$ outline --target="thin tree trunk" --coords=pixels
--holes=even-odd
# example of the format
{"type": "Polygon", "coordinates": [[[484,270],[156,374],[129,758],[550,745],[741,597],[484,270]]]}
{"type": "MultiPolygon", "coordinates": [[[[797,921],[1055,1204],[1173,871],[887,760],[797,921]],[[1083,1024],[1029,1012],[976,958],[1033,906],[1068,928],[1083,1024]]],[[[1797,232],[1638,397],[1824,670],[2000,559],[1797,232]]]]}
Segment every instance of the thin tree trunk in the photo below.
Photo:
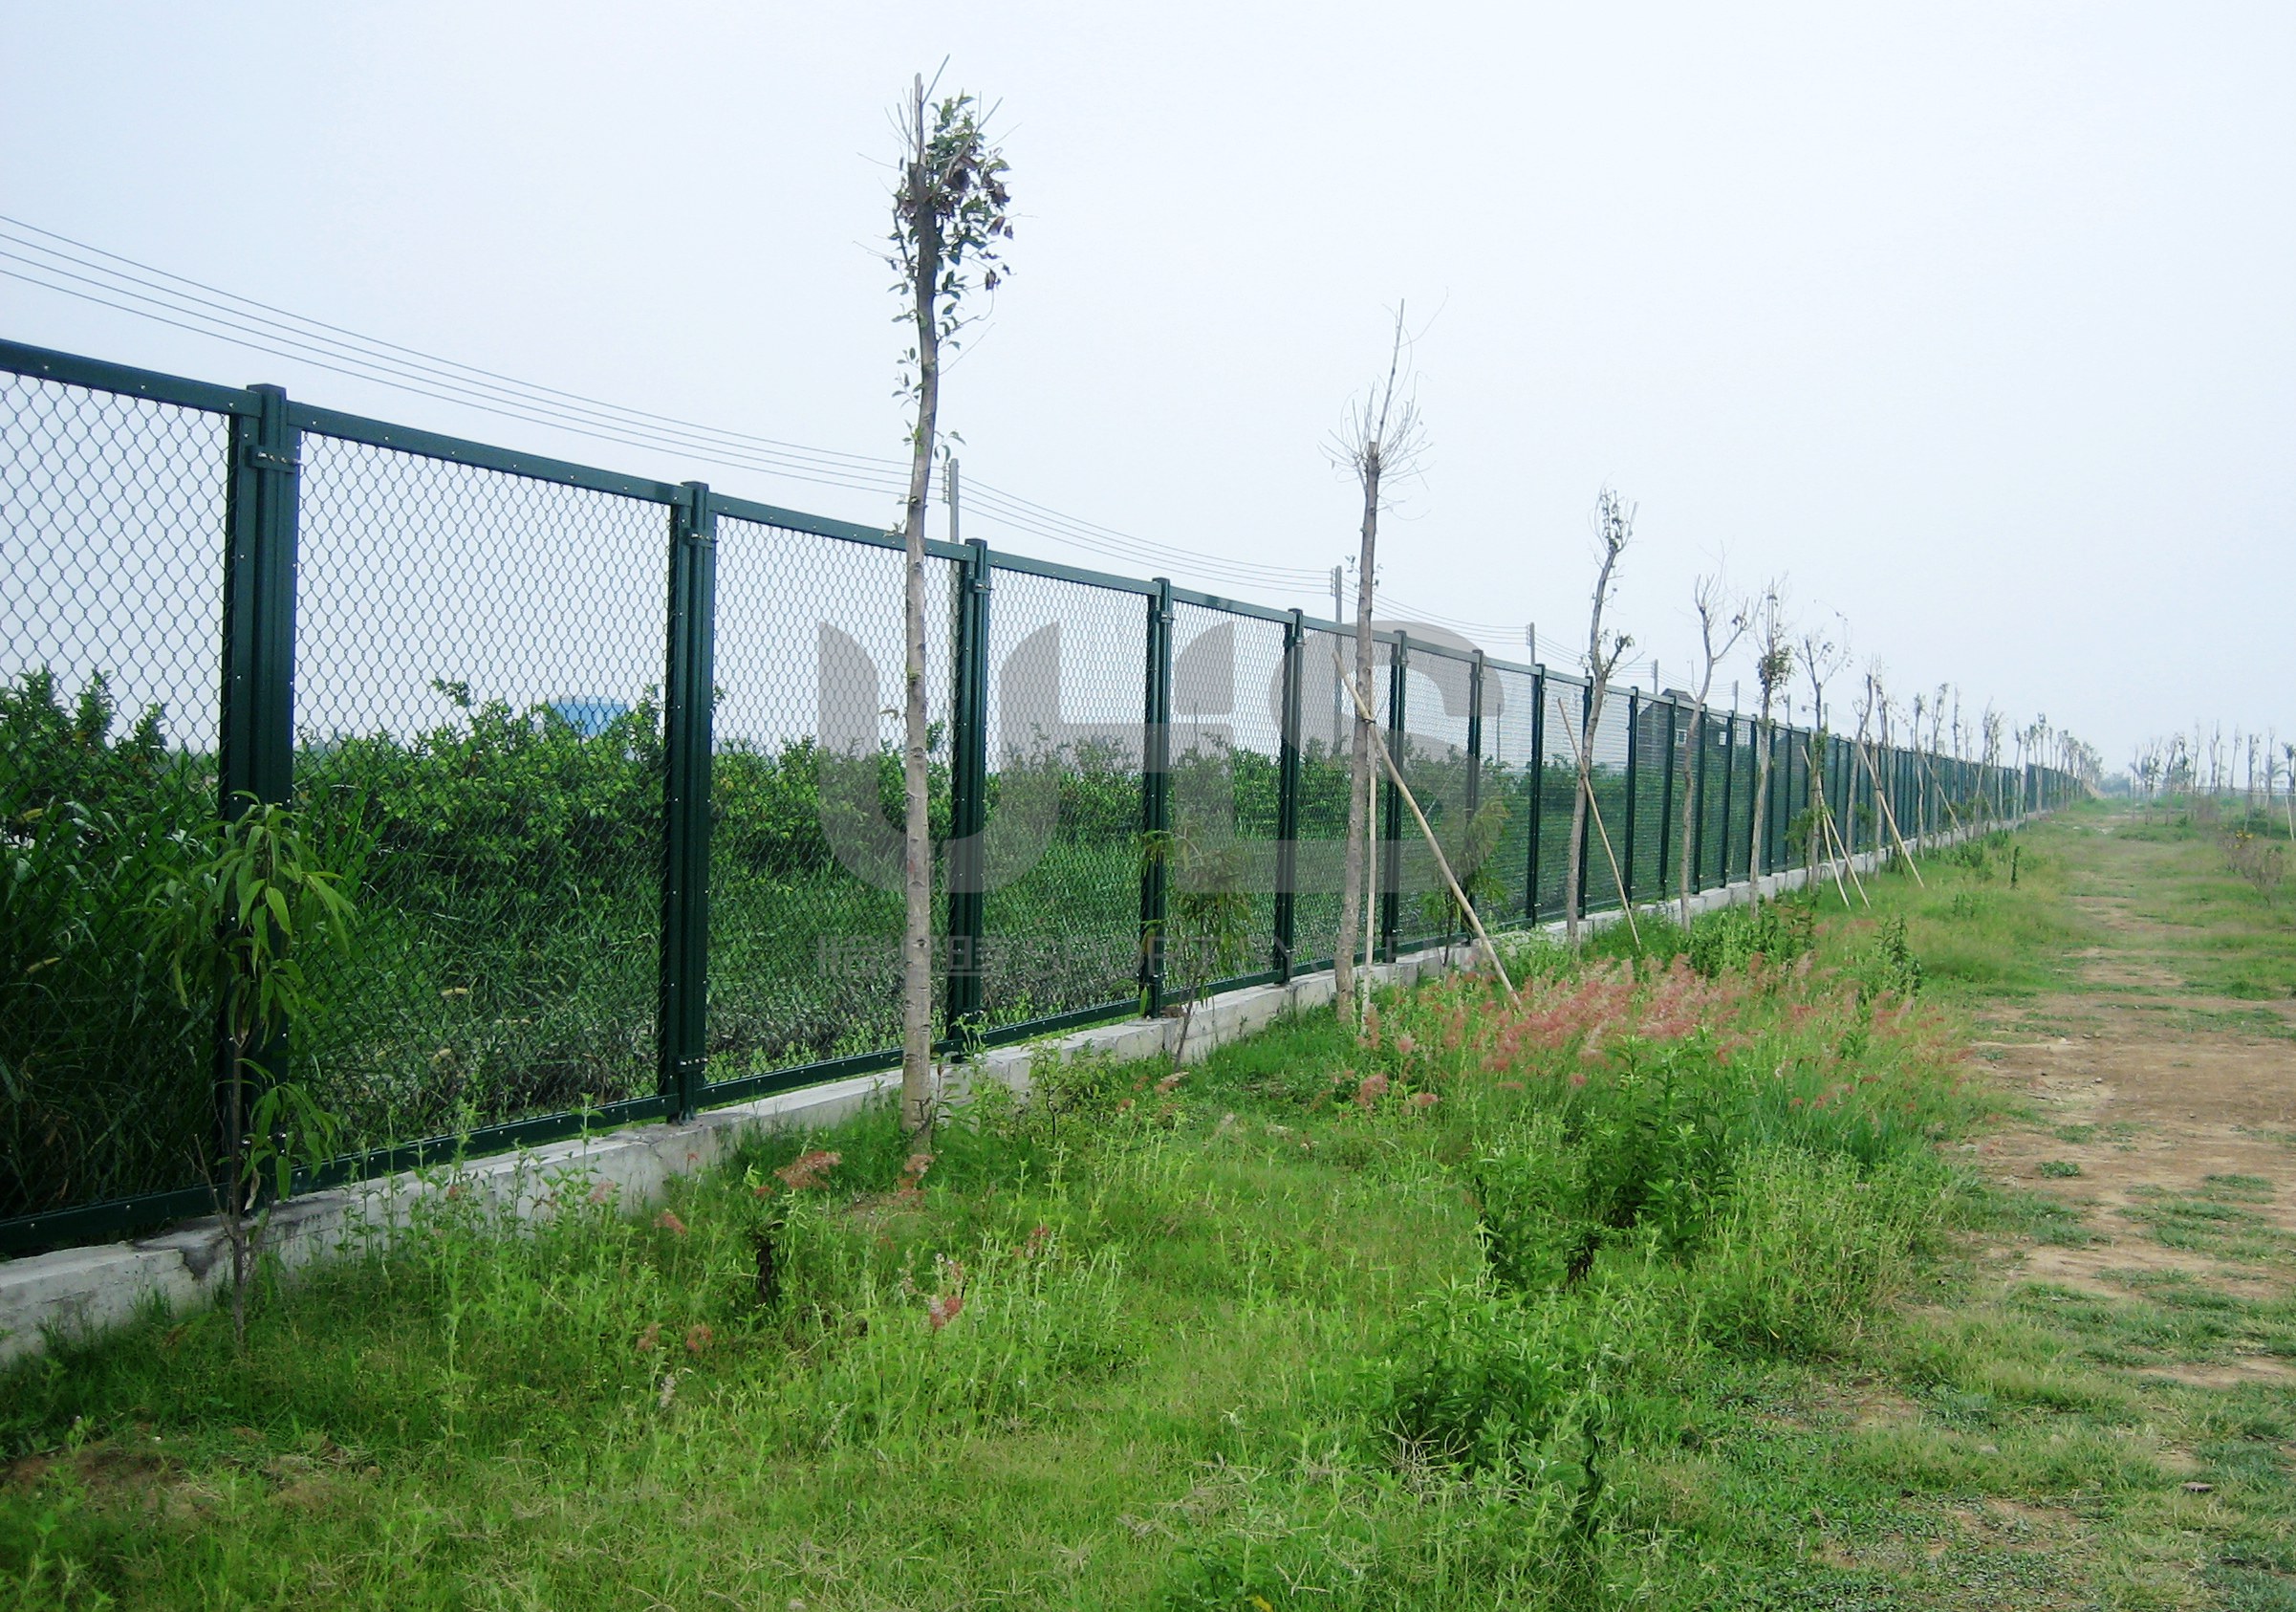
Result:
{"type": "MultiPolygon", "coordinates": [[[[1566,933],[1568,942],[1574,946],[1580,941],[1583,919],[1580,897],[1581,874],[1592,783],[1590,761],[1592,723],[1585,719],[1592,708],[1592,683],[1582,702],[1579,741],[1574,761],[1574,789],[1570,829],[1566,849],[1565,887],[1566,933]]],[[[1575,719],[1558,708],[1567,723],[1575,719]]]]}
{"type": "MultiPolygon", "coordinates": [[[[1350,800],[1338,945],[1335,950],[1335,1011],[1348,1014],[1354,989],[1353,956],[1367,902],[1375,902],[1375,894],[1366,889],[1372,778],[1369,720],[1358,707],[1353,728],[1350,800]]],[[[1381,466],[1375,450],[1362,468],[1364,502],[1359,549],[1355,632],[1355,682],[1367,696],[1373,686],[1374,643],[1372,633],[1378,502],[1381,466]]],[[[1371,946],[1366,939],[1364,964],[1371,963],[1371,946]]]]}
{"type": "Polygon", "coordinates": [[[1752,904],[1759,905],[1763,898],[1763,879],[1768,871],[1765,834],[1766,814],[1766,781],[1769,774],[1774,745],[1770,701],[1765,692],[1757,731],[1757,757],[1749,833],[1749,877],[1752,904]]]}
{"type": "Polygon", "coordinates": [[[923,97],[915,102],[915,151],[909,172],[913,215],[918,221],[917,258],[912,266],[919,389],[910,477],[904,511],[904,879],[902,1121],[911,1133],[923,1130],[933,1122],[932,1049],[931,865],[925,638],[925,516],[937,427],[940,251],[939,229],[927,192],[923,97]]]}
{"type": "MultiPolygon", "coordinates": [[[[1697,773],[1689,747],[1685,745],[1683,752],[1683,783],[1681,793],[1681,855],[1678,860],[1678,882],[1679,915],[1680,926],[1686,931],[1692,923],[1691,905],[1693,876],[1691,850],[1694,840],[1694,823],[1704,803],[1698,798],[1697,773]]],[[[1706,741],[1706,685],[1702,682],[1696,703],[1692,732],[1701,753],[1706,741]]]]}

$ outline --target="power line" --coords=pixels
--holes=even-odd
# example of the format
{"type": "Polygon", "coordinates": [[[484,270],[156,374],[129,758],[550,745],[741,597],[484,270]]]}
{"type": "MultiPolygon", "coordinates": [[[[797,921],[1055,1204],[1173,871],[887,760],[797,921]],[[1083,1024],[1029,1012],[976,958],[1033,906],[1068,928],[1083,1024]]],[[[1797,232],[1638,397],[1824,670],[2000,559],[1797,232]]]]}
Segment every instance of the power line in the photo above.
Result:
{"type": "MultiPolygon", "coordinates": [[[[898,496],[906,487],[906,468],[896,461],[804,446],[641,410],[531,382],[295,314],[0,214],[0,240],[24,251],[0,251],[0,275],[202,336],[466,407],[633,447],[675,449],[715,462],[853,490],[898,496]],[[40,236],[91,256],[79,256],[11,230],[40,236]]],[[[1131,563],[1193,570],[1231,585],[1277,589],[1321,587],[1324,572],[1245,561],[1142,539],[1051,509],[981,480],[967,480],[967,507],[994,524],[1131,563]]]]}

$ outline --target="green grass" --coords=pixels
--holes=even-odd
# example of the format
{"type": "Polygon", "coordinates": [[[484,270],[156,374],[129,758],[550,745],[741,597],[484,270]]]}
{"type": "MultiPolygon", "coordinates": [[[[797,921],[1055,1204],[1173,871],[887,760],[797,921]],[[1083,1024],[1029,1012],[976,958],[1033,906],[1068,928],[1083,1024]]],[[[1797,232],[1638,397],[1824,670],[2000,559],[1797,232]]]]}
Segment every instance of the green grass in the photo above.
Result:
{"type": "MultiPolygon", "coordinates": [[[[1827,918],[1810,969],[1681,969],[1526,947],[1523,1007],[1462,980],[1386,999],[1363,1038],[1318,1015],[1230,1046],[1174,1084],[1158,1066],[1071,1065],[1025,1110],[987,1100],[941,1133],[921,1181],[888,1117],[770,1143],[635,1214],[571,1180],[530,1235],[498,1237],[447,1196],[427,1198],[405,1234],[258,1296],[244,1361],[218,1313],[145,1321],[0,1377],[0,1606],[1068,1607],[2271,1606],[2292,1579],[2285,1393],[2188,1386],[2163,1368],[2296,1349],[2288,1304],[2157,1280],[2118,1300],[1993,1277],[1987,1246],[2086,1234],[2076,1207],[1986,1189],[1950,1161],[2007,1107],[1960,1058],[1966,1009],[2058,987],[2091,933],[2069,902],[2090,854],[2078,820],[2025,837],[2014,893],[1996,855],[1871,882],[1923,968],[1915,1009],[1876,987],[1904,977],[1875,914],[1827,918]],[[776,1174],[816,1147],[841,1156],[802,1189],[776,1174]],[[775,1289],[760,1299],[758,1239],[772,1247],[775,1289]]],[[[2245,1236],[2272,1183],[2230,1176],[2144,1212],[2212,1236],[2245,1236]]]]}

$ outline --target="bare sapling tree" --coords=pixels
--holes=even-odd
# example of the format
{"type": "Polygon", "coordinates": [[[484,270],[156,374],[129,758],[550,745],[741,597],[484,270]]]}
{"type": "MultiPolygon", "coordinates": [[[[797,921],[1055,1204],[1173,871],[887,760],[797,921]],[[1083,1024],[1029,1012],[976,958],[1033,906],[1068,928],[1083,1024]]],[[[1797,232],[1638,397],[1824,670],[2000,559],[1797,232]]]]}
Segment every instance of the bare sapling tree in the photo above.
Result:
{"type": "Polygon", "coordinates": [[[1811,729],[1808,760],[1809,796],[1806,813],[1806,866],[1814,872],[1827,859],[1826,818],[1829,808],[1825,789],[1825,761],[1829,737],[1825,691],[1827,681],[1848,662],[1849,650],[1826,635],[1822,627],[1813,627],[1802,633],[1795,650],[1811,688],[1811,729]]]}
{"type": "Polygon", "coordinates": [[[931,881],[925,621],[925,516],[938,441],[942,358],[969,318],[963,309],[974,289],[992,294],[1003,275],[1000,244],[1012,237],[1005,163],[984,127],[990,113],[965,93],[936,99],[921,75],[897,116],[900,151],[888,265],[899,274],[894,289],[905,303],[899,320],[911,324],[913,344],[904,357],[901,392],[914,402],[910,476],[902,512],[904,546],[904,860],[902,1123],[914,1133],[933,1123],[931,881]]]}
{"type": "MultiPolygon", "coordinates": [[[[1409,344],[1402,303],[1395,311],[1389,370],[1352,407],[1327,450],[1331,458],[1356,480],[1361,498],[1353,684],[1368,699],[1375,685],[1373,630],[1378,519],[1397,484],[1417,473],[1425,450],[1425,431],[1403,359],[1409,344]]],[[[1350,795],[1339,932],[1334,969],[1335,1007],[1342,1015],[1356,1013],[1360,983],[1355,977],[1354,952],[1375,893],[1366,889],[1374,791],[1371,715],[1358,706],[1353,728],[1350,795]]],[[[1367,938],[1363,964],[1372,961],[1367,938]]]]}
{"type": "MultiPolygon", "coordinates": [[[[1679,762],[1682,769],[1680,843],[1686,849],[1694,844],[1694,827],[1700,804],[1691,765],[1693,754],[1706,744],[1707,707],[1716,668],[1737,646],[1753,625],[1753,605],[1729,590],[1721,571],[1697,577],[1693,591],[1693,605],[1699,625],[1700,660],[1694,698],[1693,743],[1682,747],[1679,762]]],[[[1679,920],[1685,930],[1690,926],[1693,880],[1689,855],[1677,858],[1679,920]]]]}
{"type": "MultiPolygon", "coordinates": [[[[1592,746],[1610,680],[1633,642],[1631,636],[1604,628],[1604,612],[1616,592],[1616,568],[1621,555],[1632,540],[1635,507],[1625,502],[1615,490],[1606,487],[1599,491],[1594,525],[1599,565],[1591,595],[1589,637],[1583,665],[1589,680],[1578,728],[1575,760],[1576,782],[1565,876],[1566,926],[1569,943],[1577,945],[1582,933],[1581,874],[1589,813],[1593,809],[1592,746]]],[[[1560,712],[1568,724],[1571,719],[1568,712],[1560,712]]]]}
{"type": "Polygon", "coordinates": [[[1792,669],[1793,662],[1786,618],[1786,589],[1784,577],[1773,577],[1763,586],[1751,604],[1751,626],[1756,655],[1756,679],[1760,696],[1756,765],[1749,838],[1756,862],[1748,869],[1756,903],[1762,899],[1765,856],[1766,805],[1774,755],[1776,706],[1781,691],[1792,669]]]}

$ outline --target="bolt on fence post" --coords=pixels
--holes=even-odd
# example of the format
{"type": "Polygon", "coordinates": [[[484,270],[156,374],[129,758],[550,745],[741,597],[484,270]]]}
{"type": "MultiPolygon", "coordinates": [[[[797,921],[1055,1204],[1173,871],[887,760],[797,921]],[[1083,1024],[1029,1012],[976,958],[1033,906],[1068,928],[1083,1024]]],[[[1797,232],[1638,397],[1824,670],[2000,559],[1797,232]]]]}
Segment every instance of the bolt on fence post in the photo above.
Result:
{"type": "MultiPolygon", "coordinates": [[[[1393,962],[1398,954],[1401,885],[1401,827],[1403,812],[1400,791],[1391,777],[1386,781],[1382,796],[1379,914],[1379,953],[1385,961],[1393,962]]],[[[1398,771],[1409,763],[1405,732],[1408,635],[1397,630],[1391,648],[1388,750],[1398,771]]]]}
{"type": "Polygon", "coordinates": [[[658,1046],[660,1089],[675,1121],[691,1117],[705,1084],[711,751],[713,734],[716,510],[706,484],[689,481],[670,512],[669,600],[663,711],[664,799],[658,1046]]]}
{"type": "MultiPolygon", "coordinates": [[[[266,804],[289,801],[293,782],[293,700],[299,498],[300,439],[284,390],[271,384],[249,388],[254,410],[232,415],[227,481],[227,547],[223,614],[218,811],[227,820],[245,812],[249,798],[266,804]]],[[[235,1144],[230,1111],[233,1051],[219,1011],[213,1062],[215,1158],[229,1158],[235,1144]]],[[[251,1058],[266,1082],[286,1078],[288,1051],[285,1036],[275,1036],[251,1058]]]]}
{"type": "Polygon", "coordinates": [[[951,728],[951,849],[947,860],[945,1029],[948,1036],[962,1045],[982,1021],[986,1003],[982,970],[985,948],[985,850],[982,838],[986,823],[987,674],[986,654],[993,573],[986,540],[967,539],[967,555],[957,563],[955,577],[959,599],[952,653],[955,669],[951,728]]]}
{"type": "Polygon", "coordinates": [[[1544,668],[1534,665],[1531,677],[1533,702],[1530,743],[1532,782],[1527,854],[1526,903],[1526,925],[1535,926],[1538,920],[1539,870],[1543,820],[1546,813],[1548,772],[1545,751],[1544,716],[1546,689],[1544,668]]]}
{"type": "MultiPolygon", "coordinates": [[[[1169,832],[1169,735],[1172,668],[1173,586],[1168,578],[1157,577],[1148,603],[1145,646],[1145,686],[1141,834],[1144,841],[1169,832]]],[[[1142,858],[1139,984],[1143,1014],[1155,1017],[1162,1013],[1164,931],[1166,913],[1166,858],[1159,855],[1142,858]]]]}
{"type": "Polygon", "coordinates": [[[1304,664],[1307,643],[1304,612],[1294,608],[1284,625],[1277,812],[1275,885],[1271,965],[1280,983],[1289,983],[1293,973],[1296,933],[1296,869],[1300,798],[1303,784],[1302,747],[1304,664]]]}

